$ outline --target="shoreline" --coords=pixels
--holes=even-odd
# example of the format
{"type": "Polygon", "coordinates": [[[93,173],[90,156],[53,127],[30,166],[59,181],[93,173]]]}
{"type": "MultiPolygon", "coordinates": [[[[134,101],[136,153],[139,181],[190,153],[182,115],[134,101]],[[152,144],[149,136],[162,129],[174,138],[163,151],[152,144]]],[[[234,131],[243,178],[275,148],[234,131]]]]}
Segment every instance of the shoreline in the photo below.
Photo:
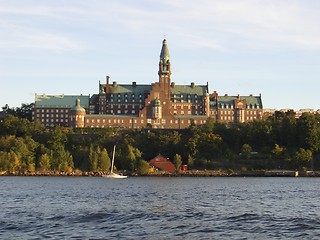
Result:
{"type": "MultiPolygon", "coordinates": [[[[123,173],[131,177],[320,177],[320,172],[316,171],[306,171],[308,172],[285,170],[268,170],[246,171],[235,171],[209,170],[191,170],[189,171],[184,171],[172,173],[164,172],[157,172],[145,174],[140,175],[136,173],[131,174],[123,173]]],[[[79,170],[75,170],[77,171],[70,172],[48,171],[44,172],[36,171],[35,172],[25,171],[10,172],[4,171],[0,172],[0,176],[39,176],[37,177],[45,176],[60,177],[58,176],[79,177],[100,177],[105,174],[108,174],[108,172],[83,172],[79,170]]]]}

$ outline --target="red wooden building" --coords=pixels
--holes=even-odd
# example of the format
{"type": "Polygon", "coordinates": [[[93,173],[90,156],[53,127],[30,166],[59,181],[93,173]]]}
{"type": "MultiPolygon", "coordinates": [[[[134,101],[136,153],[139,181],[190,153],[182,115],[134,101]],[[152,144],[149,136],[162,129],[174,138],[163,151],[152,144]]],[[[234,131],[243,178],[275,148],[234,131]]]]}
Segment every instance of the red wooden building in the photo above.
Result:
{"type": "Polygon", "coordinates": [[[154,168],[160,170],[168,172],[174,172],[176,169],[174,164],[162,155],[161,155],[156,156],[156,157],[149,161],[149,165],[154,168]]]}

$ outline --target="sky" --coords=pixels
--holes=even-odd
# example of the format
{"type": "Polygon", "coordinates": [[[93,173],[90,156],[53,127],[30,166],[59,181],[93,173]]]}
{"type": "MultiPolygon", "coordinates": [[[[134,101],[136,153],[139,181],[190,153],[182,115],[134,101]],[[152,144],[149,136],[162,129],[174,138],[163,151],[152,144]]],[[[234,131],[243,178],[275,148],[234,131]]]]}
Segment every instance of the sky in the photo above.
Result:
{"type": "Polygon", "coordinates": [[[194,84],[205,85],[208,81],[210,93],[217,91],[219,95],[257,95],[261,94],[264,108],[280,109],[320,109],[320,1],[315,0],[181,0],[49,0],[0,0],[0,106],[20,107],[22,103],[34,103],[35,94],[64,95],[80,94],[89,95],[98,93],[99,81],[105,82],[106,75],[110,76],[110,81],[116,81],[121,84],[130,84],[135,81],[139,84],[150,84],[158,81],[158,62],[163,39],[166,37],[170,54],[172,73],[171,80],[177,84],[194,84]]]}

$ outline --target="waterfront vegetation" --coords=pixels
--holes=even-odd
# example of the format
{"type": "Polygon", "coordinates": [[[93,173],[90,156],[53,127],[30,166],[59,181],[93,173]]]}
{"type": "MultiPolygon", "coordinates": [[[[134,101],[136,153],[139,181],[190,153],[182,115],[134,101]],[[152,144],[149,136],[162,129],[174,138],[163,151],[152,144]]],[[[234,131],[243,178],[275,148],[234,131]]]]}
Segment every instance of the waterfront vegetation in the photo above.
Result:
{"type": "Polygon", "coordinates": [[[40,122],[30,122],[30,109],[26,107],[18,112],[13,109],[7,108],[9,114],[0,122],[0,171],[13,172],[105,172],[110,169],[110,161],[113,145],[117,145],[116,158],[116,168],[134,174],[148,174],[148,161],[160,154],[170,159],[179,170],[181,165],[188,165],[188,169],[206,170],[220,170],[226,172],[280,169],[305,171],[310,170],[319,170],[320,166],[319,158],[320,146],[320,116],[306,113],[296,120],[294,112],[276,112],[274,116],[261,120],[239,124],[225,124],[215,122],[209,119],[205,125],[201,126],[191,125],[188,129],[174,130],[141,129],[135,130],[108,128],[100,128],[71,129],[59,126],[49,129],[42,126],[40,122]]]}

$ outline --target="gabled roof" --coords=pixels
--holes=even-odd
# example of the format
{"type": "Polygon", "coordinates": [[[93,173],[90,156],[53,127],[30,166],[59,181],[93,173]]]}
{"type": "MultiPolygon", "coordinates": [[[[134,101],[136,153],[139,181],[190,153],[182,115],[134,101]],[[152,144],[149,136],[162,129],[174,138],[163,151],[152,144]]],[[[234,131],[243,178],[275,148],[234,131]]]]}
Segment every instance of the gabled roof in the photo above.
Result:
{"type": "Polygon", "coordinates": [[[168,160],[163,156],[161,155],[159,155],[149,161],[149,165],[161,170],[168,172],[174,172],[176,169],[173,163],[168,160]]]}
{"type": "Polygon", "coordinates": [[[36,93],[35,98],[35,107],[42,108],[40,107],[49,108],[70,108],[74,107],[77,99],[80,99],[81,105],[82,107],[87,108],[88,108],[89,104],[89,97],[91,96],[79,95],[48,95],[42,94],[44,95],[37,95],[36,93]]]}

